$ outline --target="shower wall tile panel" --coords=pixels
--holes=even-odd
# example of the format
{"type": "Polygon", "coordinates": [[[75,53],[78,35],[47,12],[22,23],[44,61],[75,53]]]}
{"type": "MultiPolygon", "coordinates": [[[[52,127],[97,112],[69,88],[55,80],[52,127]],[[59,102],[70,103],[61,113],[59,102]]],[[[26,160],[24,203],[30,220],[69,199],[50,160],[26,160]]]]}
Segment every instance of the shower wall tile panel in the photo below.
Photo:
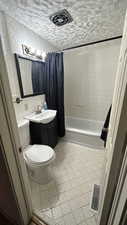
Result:
{"type": "Polygon", "coordinates": [[[121,38],[116,40],[107,42],[89,46],[71,50],[65,52],[64,57],[65,84],[65,111],[67,116],[83,118],[89,120],[94,120],[103,121],[105,118],[110,105],[112,103],[112,99],[115,81],[118,60],[119,54],[121,38]]]}

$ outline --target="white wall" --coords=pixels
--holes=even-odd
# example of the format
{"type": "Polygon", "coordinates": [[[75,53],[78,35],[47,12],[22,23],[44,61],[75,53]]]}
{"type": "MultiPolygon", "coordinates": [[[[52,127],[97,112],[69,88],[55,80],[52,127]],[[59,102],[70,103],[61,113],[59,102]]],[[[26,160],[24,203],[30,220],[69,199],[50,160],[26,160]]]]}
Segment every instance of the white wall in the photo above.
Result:
{"type": "MultiPolygon", "coordinates": [[[[35,33],[16,21],[12,18],[8,16],[6,16],[6,20],[2,27],[1,32],[2,38],[4,42],[4,51],[6,59],[9,77],[9,79],[13,100],[14,102],[16,97],[20,97],[19,82],[18,84],[17,74],[14,57],[14,53],[16,53],[22,55],[22,44],[24,44],[32,47],[39,50],[43,50],[47,52],[50,51],[55,51],[55,47],[53,46],[45,40],[44,40],[39,36],[35,33]],[[7,23],[7,28],[6,25],[6,21],[7,23]]],[[[23,99],[23,100],[20,104],[14,103],[14,106],[17,120],[22,120],[23,116],[34,110],[37,105],[41,104],[44,100],[44,96],[40,95],[42,96],[37,96],[23,99]]],[[[2,13],[0,16],[3,16],[2,13]]]]}
{"type": "Polygon", "coordinates": [[[64,55],[64,60],[65,82],[65,112],[67,116],[79,117],[92,120],[96,120],[101,121],[105,120],[106,115],[110,105],[112,103],[112,99],[115,80],[118,59],[121,39],[116,39],[116,40],[105,42],[100,43],[95,45],[91,45],[84,47],[66,51],[64,55]]]}

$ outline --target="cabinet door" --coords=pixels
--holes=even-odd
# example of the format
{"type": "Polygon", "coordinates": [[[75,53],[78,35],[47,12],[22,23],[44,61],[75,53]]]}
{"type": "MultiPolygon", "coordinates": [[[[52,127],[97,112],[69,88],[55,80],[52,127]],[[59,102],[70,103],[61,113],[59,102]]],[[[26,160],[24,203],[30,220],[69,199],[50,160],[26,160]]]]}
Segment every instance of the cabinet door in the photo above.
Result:
{"type": "Polygon", "coordinates": [[[32,122],[30,122],[30,130],[31,144],[41,144],[41,124],[32,122]]]}
{"type": "Polygon", "coordinates": [[[56,146],[58,138],[57,131],[57,120],[56,119],[53,121],[52,122],[48,128],[48,145],[52,147],[53,148],[56,146]]]}
{"type": "Polygon", "coordinates": [[[40,144],[47,145],[53,148],[56,146],[57,142],[57,120],[56,117],[53,121],[47,124],[36,123],[34,122],[30,122],[30,130],[31,140],[31,144],[40,144]]]}
{"type": "Polygon", "coordinates": [[[40,132],[41,144],[45,145],[49,145],[49,131],[48,133],[49,128],[48,128],[47,124],[41,124],[40,132]]]}

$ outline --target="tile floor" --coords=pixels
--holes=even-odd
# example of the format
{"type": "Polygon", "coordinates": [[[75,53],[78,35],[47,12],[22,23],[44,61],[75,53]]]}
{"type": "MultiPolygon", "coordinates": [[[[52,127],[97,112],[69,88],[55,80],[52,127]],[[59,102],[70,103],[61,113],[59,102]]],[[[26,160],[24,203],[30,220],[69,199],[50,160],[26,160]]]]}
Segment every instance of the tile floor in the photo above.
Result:
{"type": "Polygon", "coordinates": [[[56,158],[52,165],[52,169],[54,178],[49,184],[45,185],[40,185],[32,181],[31,180],[32,197],[33,205],[35,212],[47,222],[52,225],[96,225],[96,215],[90,209],[90,204],[92,189],[94,183],[100,184],[101,178],[101,174],[104,163],[105,154],[104,150],[97,150],[71,143],[64,142],[60,142],[55,149],[56,154],[56,158]]]}

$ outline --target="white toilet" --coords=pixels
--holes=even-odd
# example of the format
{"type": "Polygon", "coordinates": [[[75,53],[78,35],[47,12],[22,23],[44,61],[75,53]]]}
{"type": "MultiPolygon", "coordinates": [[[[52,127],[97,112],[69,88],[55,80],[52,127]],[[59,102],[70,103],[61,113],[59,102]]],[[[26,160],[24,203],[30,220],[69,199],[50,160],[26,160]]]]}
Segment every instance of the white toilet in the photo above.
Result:
{"type": "Polygon", "coordinates": [[[31,179],[38,183],[43,184],[49,183],[53,176],[52,171],[50,167],[51,164],[55,158],[55,154],[54,150],[50,147],[46,145],[29,145],[30,141],[29,124],[29,122],[27,121],[23,121],[25,122],[19,124],[18,127],[19,127],[19,131],[20,139],[23,150],[24,159],[25,159],[28,170],[29,175],[31,179]]]}

